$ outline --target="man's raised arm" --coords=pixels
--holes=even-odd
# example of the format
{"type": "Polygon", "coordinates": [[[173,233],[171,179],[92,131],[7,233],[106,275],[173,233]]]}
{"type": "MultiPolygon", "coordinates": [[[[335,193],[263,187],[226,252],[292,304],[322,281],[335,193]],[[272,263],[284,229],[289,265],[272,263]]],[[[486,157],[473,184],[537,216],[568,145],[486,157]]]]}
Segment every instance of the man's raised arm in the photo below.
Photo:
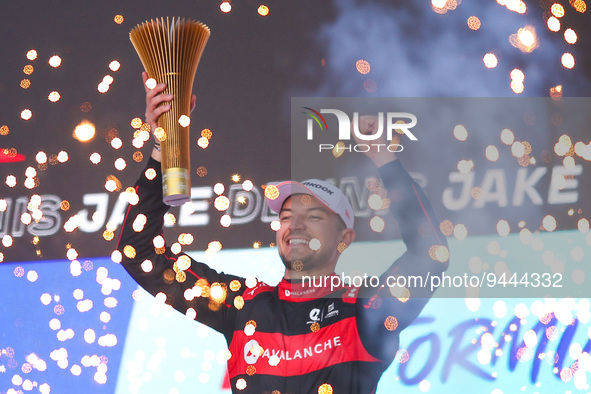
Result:
{"type": "MultiPolygon", "coordinates": [[[[377,167],[390,202],[390,211],[398,223],[402,238],[407,249],[405,253],[392,264],[380,277],[380,284],[385,286],[377,289],[364,289],[357,304],[359,320],[358,327],[362,341],[371,354],[389,363],[393,358],[398,347],[399,333],[417,317],[436,289],[430,285],[430,277],[440,277],[448,267],[449,253],[446,240],[439,228],[439,223],[427,198],[421,187],[414,181],[398,160],[395,153],[382,150],[365,153],[377,167]],[[399,284],[406,280],[406,286],[390,286],[400,277],[399,284]]],[[[377,117],[360,117],[360,130],[368,134],[374,133],[377,126],[377,117]]]]}

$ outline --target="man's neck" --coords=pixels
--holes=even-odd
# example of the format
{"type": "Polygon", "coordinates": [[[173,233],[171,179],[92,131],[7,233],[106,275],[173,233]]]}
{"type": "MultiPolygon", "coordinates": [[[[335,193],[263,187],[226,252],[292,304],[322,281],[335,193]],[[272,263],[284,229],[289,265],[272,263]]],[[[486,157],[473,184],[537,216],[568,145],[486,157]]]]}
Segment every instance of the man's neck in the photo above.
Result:
{"type": "Polygon", "coordinates": [[[292,281],[301,281],[303,277],[320,277],[329,276],[334,274],[334,267],[321,267],[323,268],[313,270],[299,271],[292,270],[285,268],[284,279],[292,281]]]}

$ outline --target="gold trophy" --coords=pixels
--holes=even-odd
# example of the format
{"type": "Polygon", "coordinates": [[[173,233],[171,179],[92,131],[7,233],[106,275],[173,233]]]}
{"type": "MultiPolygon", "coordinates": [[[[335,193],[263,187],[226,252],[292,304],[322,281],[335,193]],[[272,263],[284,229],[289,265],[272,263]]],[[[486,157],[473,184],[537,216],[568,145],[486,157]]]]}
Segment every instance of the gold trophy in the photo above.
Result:
{"type": "Polygon", "coordinates": [[[161,138],[163,190],[163,200],[166,204],[175,206],[180,205],[190,200],[190,143],[189,130],[192,88],[196,71],[203,51],[210,35],[210,29],[203,23],[191,20],[167,17],[143,22],[130,30],[130,39],[149,77],[167,85],[164,94],[174,94],[170,110],[159,117],[158,124],[164,131],[161,138]]]}

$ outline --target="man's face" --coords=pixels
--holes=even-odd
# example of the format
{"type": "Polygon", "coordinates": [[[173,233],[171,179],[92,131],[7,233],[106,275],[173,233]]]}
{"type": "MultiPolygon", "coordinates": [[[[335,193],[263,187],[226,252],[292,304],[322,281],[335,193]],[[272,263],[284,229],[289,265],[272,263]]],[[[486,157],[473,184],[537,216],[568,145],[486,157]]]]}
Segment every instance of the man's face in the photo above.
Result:
{"type": "Polygon", "coordinates": [[[338,243],[343,240],[343,235],[347,230],[338,215],[328,209],[313,196],[297,194],[290,197],[285,201],[279,214],[281,226],[276,235],[276,242],[280,256],[286,268],[298,271],[308,271],[322,267],[334,267],[339,255],[337,248],[338,243]]]}

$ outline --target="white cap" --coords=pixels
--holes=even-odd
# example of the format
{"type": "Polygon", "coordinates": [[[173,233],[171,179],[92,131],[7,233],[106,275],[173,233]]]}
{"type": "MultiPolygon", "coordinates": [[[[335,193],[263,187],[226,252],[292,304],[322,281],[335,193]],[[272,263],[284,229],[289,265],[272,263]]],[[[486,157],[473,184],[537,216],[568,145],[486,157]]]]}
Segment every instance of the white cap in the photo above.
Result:
{"type": "Polygon", "coordinates": [[[274,185],[277,188],[279,193],[277,197],[273,199],[266,195],[266,200],[268,205],[274,212],[279,213],[286,199],[295,194],[304,194],[313,196],[316,198],[331,211],[340,216],[348,229],[353,228],[354,220],[354,215],[352,207],[349,201],[342,191],[334,185],[325,181],[315,179],[311,179],[301,182],[289,181],[274,185]]]}

